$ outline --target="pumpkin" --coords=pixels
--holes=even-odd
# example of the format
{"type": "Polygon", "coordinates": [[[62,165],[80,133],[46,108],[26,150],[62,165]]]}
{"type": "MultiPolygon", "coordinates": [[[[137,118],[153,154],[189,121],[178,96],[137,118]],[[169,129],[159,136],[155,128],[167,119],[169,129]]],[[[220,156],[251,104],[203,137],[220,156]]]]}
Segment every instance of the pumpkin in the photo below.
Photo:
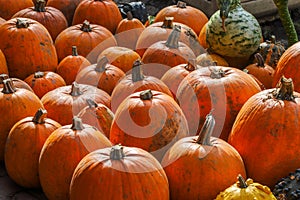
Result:
{"type": "Polygon", "coordinates": [[[119,106],[115,113],[115,116],[112,123],[110,133],[110,139],[113,144],[122,144],[126,146],[132,146],[141,148],[151,153],[160,161],[165,153],[175,142],[183,137],[188,136],[188,129],[187,122],[183,113],[177,103],[170,96],[158,91],[146,90],[134,93],[127,97],[119,106]]]}
{"type": "Polygon", "coordinates": [[[155,77],[151,76],[145,76],[143,73],[141,68],[143,64],[140,60],[136,60],[133,65],[131,73],[127,75],[119,81],[119,82],[115,87],[111,95],[111,108],[114,113],[123,100],[128,96],[136,92],[141,91],[148,89],[164,92],[170,96],[172,96],[172,94],[167,85],[159,79],[155,77]]]}
{"type": "Polygon", "coordinates": [[[273,195],[271,191],[268,187],[255,182],[250,178],[249,178],[245,181],[243,177],[240,175],[238,175],[238,181],[234,184],[229,187],[224,191],[219,194],[216,199],[217,200],[238,200],[242,199],[245,200],[261,199],[272,200],[276,200],[275,196],[273,195]]]}
{"type": "Polygon", "coordinates": [[[5,56],[0,48],[0,74],[1,74],[5,73],[3,74],[8,74],[8,70],[5,56]]]}
{"type": "Polygon", "coordinates": [[[185,24],[191,28],[193,29],[197,36],[198,36],[202,28],[208,21],[208,17],[201,10],[191,6],[187,6],[185,2],[181,1],[177,1],[177,5],[171,5],[166,7],[162,9],[157,13],[155,17],[154,22],[163,21],[166,16],[174,17],[174,21],[179,22],[185,24]],[[194,20],[197,19],[196,21],[194,20]]]}
{"type": "Polygon", "coordinates": [[[146,64],[143,68],[145,74],[154,76],[158,78],[161,78],[167,70],[180,64],[186,63],[190,59],[196,58],[194,52],[184,43],[179,41],[180,32],[181,26],[175,26],[172,32],[168,37],[168,39],[164,41],[160,41],[153,44],[149,47],[147,49],[143,55],[142,60],[143,63],[146,64]]]}
{"type": "Polygon", "coordinates": [[[208,49],[209,46],[208,45],[206,41],[206,36],[207,26],[208,22],[206,22],[201,29],[201,30],[198,36],[198,40],[200,44],[204,49],[208,49]]]}
{"type": "Polygon", "coordinates": [[[24,80],[33,90],[36,95],[40,98],[42,98],[46,93],[55,89],[59,87],[66,86],[66,84],[64,80],[61,76],[54,72],[49,71],[41,72],[43,71],[39,71],[32,74],[30,75],[26,78],[24,80]]]}
{"type": "Polygon", "coordinates": [[[76,8],[75,11],[73,18],[72,24],[74,25],[82,23],[86,20],[90,21],[90,23],[100,25],[106,28],[113,34],[114,34],[118,25],[122,19],[121,13],[117,5],[114,1],[110,0],[82,0],[76,8]]]}
{"type": "Polygon", "coordinates": [[[272,192],[278,200],[296,200],[298,199],[300,194],[299,187],[299,183],[300,175],[299,177],[300,170],[299,168],[292,172],[291,172],[287,175],[279,180],[274,187],[273,191],[272,192]]]}
{"type": "Polygon", "coordinates": [[[57,67],[56,72],[58,74],[64,79],[67,85],[69,85],[73,83],[74,82],[79,71],[84,68],[91,65],[91,63],[84,57],[80,55],[78,55],[77,47],[76,46],[72,46],[72,53],[61,60],[57,67]]]}
{"type": "Polygon", "coordinates": [[[97,59],[99,59],[104,56],[106,56],[109,61],[109,63],[121,69],[124,73],[129,72],[132,68],[134,61],[141,59],[141,58],[138,53],[134,51],[131,49],[125,47],[113,46],[114,47],[109,47],[101,52],[97,59]]]}
{"type": "Polygon", "coordinates": [[[300,139],[298,126],[298,122],[300,117],[299,110],[300,101],[298,97],[300,94],[293,91],[293,80],[282,77],[278,88],[274,88],[262,91],[249,98],[240,111],[237,116],[228,139],[229,143],[234,146],[243,158],[248,176],[262,184],[266,185],[272,189],[276,183],[280,178],[285,176],[288,172],[296,170],[299,166],[300,156],[300,150],[296,148],[299,144],[300,139]],[[279,144],[278,148],[274,147],[279,144]],[[257,167],[259,165],[259,171],[257,167]]]}
{"type": "Polygon", "coordinates": [[[252,54],[256,52],[260,44],[262,36],[261,28],[256,18],[250,13],[243,9],[240,0],[220,0],[216,2],[219,9],[210,17],[207,25],[206,36],[206,41],[211,51],[220,55],[225,58],[231,67],[244,68],[249,63],[249,59],[252,54]]]}
{"type": "Polygon", "coordinates": [[[24,80],[28,76],[33,73],[37,71],[55,71],[58,63],[57,58],[56,50],[51,37],[47,29],[43,25],[36,21],[28,18],[12,18],[0,26],[0,48],[3,52],[6,59],[10,77],[18,78],[24,80]]]}
{"type": "Polygon", "coordinates": [[[191,200],[196,199],[210,200],[215,198],[218,194],[232,184],[236,179],[236,174],[246,175],[244,164],[242,159],[238,152],[233,147],[223,140],[212,136],[211,135],[215,126],[216,122],[211,114],[208,114],[203,127],[198,136],[193,136],[182,138],[169,149],[162,161],[162,166],[163,166],[168,178],[170,186],[170,199],[176,200],[183,199],[191,200]]]}
{"type": "Polygon", "coordinates": [[[112,34],[109,30],[102,26],[95,24],[90,24],[90,22],[86,20],[81,24],[74,25],[69,27],[60,33],[57,37],[55,41],[55,45],[57,52],[59,62],[64,58],[70,54],[70,48],[73,46],[77,46],[78,54],[83,56],[87,58],[91,63],[96,63],[98,55],[105,49],[112,46],[116,46],[117,42],[112,34]]]}
{"type": "Polygon", "coordinates": [[[279,60],[274,74],[272,86],[275,87],[280,80],[282,76],[293,79],[294,90],[298,92],[300,92],[300,81],[298,81],[298,77],[300,76],[299,72],[300,62],[300,42],[298,42],[293,45],[286,49],[286,50],[280,58],[279,60]]]}
{"type": "Polygon", "coordinates": [[[272,85],[274,73],[275,70],[272,67],[265,63],[265,61],[260,53],[257,53],[254,55],[256,62],[252,64],[250,64],[245,68],[249,74],[251,74],[257,78],[264,86],[267,90],[268,89],[272,88],[272,85]]]}
{"type": "Polygon", "coordinates": [[[2,89],[4,85],[3,84],[3,80],[9,79],[12,80],[13,84],[14,87],[19,88],[23,88],[28,90],[34,93],[33,89],[24,81],[20,79],[16,78],[11,78],[6,74],[0,74],[0,89],[2,89]]]}
{"type": "Polygon", "coordinates": [[[79,117],[82,119],[83,123],[88,124],[95,127],[101,132],[108,138],[109,138],[111,125],[114,117],[113,113],[108,107],[101,103],[97,103],[93,100],[91,99],[87,99],[86,102],[87,102],[87,106],[82,109],[78,114],[78,118],[79,117]]]}
{"type": "Polygon", "coordinates": [[[73,175],[70,186],[70,200],[95,199],[101,199],[105,200],[114,199],[144,199],[169,200],[169,194],[168,181],[166,175],[159,162],[149,153],[139,148],[114,145],[116,146],[100,149],[90,153],[83,158],[77,166],[73,175]]]}
{"type": "Polygon", "coordinates": [[[14,1],[0,0],[0,17],[6,20],[12,19],[10,18],[17,12],[28,7],[30,7],[34,5],[32,0],[22,0],[14,1]]]}
{"type": "Polygon", "coordinates": [[[73,117],[72,124],[63,126],[55,130],[46,140],[42,148],[39,159],[39,171],[40,181],[43,191],[49,200],[56,200],[69,199],[69,188],[73,173],[77,165],[84,156],[95,150],[111,146],[110,141],[101,133],[96,128],[82,123],[81,119],[77,117],[73,117]]]}
{"type": "Polygon", "coordinates": [[[104,56],[102,58],[98,60],[96,64],[91,65],[83,69],[78,73],[76,78],[76,82],[83,84],[91,85],[103,90],[104,91],[111,95],[112,92],[114,88],[121,78],[122,79],[125,75],[125,74],[122,70],[115,66],[109,63],[108,59],[104,56]]]}
{"type": "Polygon", "coordinates": [[[196,70],[200,67],[196,64],[196,60],[194,59],[192,59],[187,62],[188,63],[182,64],[180,64],[172,68],[171,68],[162,76],[161,81],[163,81],[168,87],[172,93],[174,99],[176,99],[176,95],[178,87],[181,82],[187,75],[195,70],[196,70]]]}
{"type": "Polygon", "coordinates": [[[68,23],[68,26],[71,26],[72,24],[73,17],[75,10],[78,5],[82,0],[47,0],[47,4],[46,5],[50,7],[53,7],[61,11],[64,15],[68,23]]]}
{"type": "Polygon", "coordinates": [[[253,95],[261,91],[259,86],[252,77],[242,71],[232,67],[216,66],[212,66],[210,67],[204,67],[192,72],[183,79],[178,88],[177,95],[178,102],[186,117],[188,122],[190,133],[192,135],[197,135],[199,132],[205,120],[205,116],[212,111],[216,119],[217,124],[212,135],[218,137],[227,141],[231,128],[238,113],[245,102],[253,95]]]}
{"type": "Polygon", "coordinates": [[[182,23],[176,22],[174,22],[174,17],[165,17],[163,22],[157,22],[153,23],[145,28],[144,30],[140,35],[137,41],[135,51],[142,57],[148,47],[157,42],[167,40],[175,25],[177,25],[181,27],[180,37],[179,41],[184,43],[190,47],[196,55],[200,54],[201,51],[204,51],[204,49],[200,47],[200,45],[197,40],[196,38],[197,34],[189,27],[186,25],[182,23]]]}
{"type": "Polygon", "coordinates": [[[38,164],[40,152],[46,140],[52,132],[61,126],[60,124],[53,120],[47,117],[47,111],[44,109],[38,109],[34,116],[27,117],[22,119],[15,124],[10,131],[6,141],[4,159],[5,157],[5,167],[10,178],[19,185],[26,188],[41,188],[40,184],[38,170],[38,164]]]}
{"type": "Polygon", "coordinates": [[[9,132],[15,123],[24,118],[34,115],[36,111],[40,108],[44,108],[42,103],[38,97],[34,93],[22,88],[18,88],[14,87],[12,79],[3,80],[3,88],[0,93],[0,115],[3,116],[0,122],[0,161],[4,161],[4,152],[6,140],[9,132]]]}
{"type": "Polygon", "coordinates": [[[59,33],[68,27],[67,21],[65,17],[61,11],[53,7],[47,6],[46,5],[46,1],[44,0],[37,0],[37,1],[34,6],[35,7],[29,7],[21,10],[14,14],[12,17],[13,18],[19,17],[28,18],[35,20],[41,23],[47,29],[51,36],[54,42],[56,38],[59,33]]]}
{"type": "Polygon", "coordinates": [[[145,27],[139,19],[135,18],[133,18],[132,14],[129,10],[127,13],[127,18],[121,20],[118,25],[116,29],[115,35],[118,45],[122,47],[126,47],[135,51],[136,43],[140,35],[145,28],[145,27]]]}
{"type": "Polygon", "coordinates": [[[63,125],[71,124],[73,116],[76,116],[86,105],[86,99],[93,99],[97,103],[102,103],[110,109],[110,104],[111,100],[110,96],[104,91],[93,86],[83,84],[79,84],[74,82],[70,85],[59,87],[45,94],[41,99],[42,102],[45,108],[48,112],[48,117],[49,117],[63,125]]]}
{"type": "Polygon", "coordinates": [[[217,54],[210,52],[205,52],[207,53],[200,54],[200,55],[196,57],[196,63],[201,66],[203,67],[214,66],[222,66],[229,67],[229,65],[227,61],[224,58],[217,54]]]}

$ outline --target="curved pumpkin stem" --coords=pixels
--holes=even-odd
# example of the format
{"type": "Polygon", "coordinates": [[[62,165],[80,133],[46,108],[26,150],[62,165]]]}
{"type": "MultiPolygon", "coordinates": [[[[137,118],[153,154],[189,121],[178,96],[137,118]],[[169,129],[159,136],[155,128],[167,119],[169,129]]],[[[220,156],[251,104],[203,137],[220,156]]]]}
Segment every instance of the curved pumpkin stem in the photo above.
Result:
{"type": "Polygon", "coordinates": [[[3,84],[3,80],[5,80],[9,78],[8,74],[0,74],[0,84],[3,84]]]}
{"type": "Polygon", "coordinates": [[[106,56],[104,56],[100,58],[97,62],[97,64],[95,70],[96,71],[100,73],[105,71],[107,69],[105,68],[106,66],[109,62],[109,61],[106,56]]]}
{"type": "Polygon", "coordinates": [[[127,20],[132,20],[133,18],[132,12],[131,11],[127,11],[126,16],[127,16],[127,20]]]}
{"type": "Polygon", "coordinates": [[[45,73],[41,71],[36,72],[34,74],[34,78],[40,78],[44,77],[45,73]]]}
{"type": "Polygon", "coordinates": [[[90,109],[91,108],[97,108],[98,106],[96,102],[91,99],[87,99],[86,101],[90,109]]]}
{"type": "Polygon", "coordinates": [[[17,18],[16,21],[17,19],[16,26],[18,28],[28,28],[29,26],[29,25],[28,21],[23,19],[17,18]]]}
{"type": "Polygon", "coordinates": [[[46,1],[44,0],[37,0],[35,6],[34,7],[34,11],[41,12],[45,12],[46,11],[45,7],[46,5],[46,1]]]}
{"type": "Polygon", "coordinates": [[[4,80],[3,81],[3,86],[2,93],[7,94],[11,94],[15,92],[16,90],[16,89],[13,84],[13,80],[9,78],[4,80]]]}
{"type": "Polygon", "coordinates": [[[179,45],[179,39],[181,30],[181,26],[177,25],[175,25],[173,29],[166,42],[166,46],[170,48],[177,49],[178,49],[179,45]]]}
{"type": "Polygon", "coordinates": [[[78,56],[77,46],[72,46],[72,56],[78,56]]]}
{"type": "Polygon", "coordinates": [[[111,160],[120,160],[124,158],[125,156],[123,149],[123,145],[122,147],[119,143],[118,145],[116,145],[111,148],[110,157],[111,160]]]}
{"type": "Polygon", "coordinates": [[[44,109],[40,108],[36,113],[33,118],[32,121],[33,122],[36,124],[41,124],[45,123],[45,119],[47,116],[47,111],[44,109]]]}
{"type": "Polygon", "coordinates": [[[172,29],[173,27],[173,23],[174,17],[165,17],[165,18],[161,27],[161,28],[165,28],[172,29]]]}
{"type": "Polygon", "coordinates": [[[200,132],[196,142],[199,144],[208,146],[212,146],[210,138],[211,138],[212,133],[215,126],[215,120],[211,113],[209,113],[206,117],[206,119],[202,128],[200,132]]]}
{"type": "Polygon", "coordinates": [[[79,96],[83,94],[83,93],[80,89],[80,85],[78,83],[74,82],[73,82],[71,86],[71,90],[70,95],[73,96],[79,96]]]}
{"type": "Polygon", "coordinates": [[[248,186],[243,177],[239,174],[238,177],[238,187],[241,188],[247,188],[248,186]]]}
{"type": "Polygon", "coordinates": [[[279,88],[273,92],[273,96],[277,99],[279,100],[283,100],[294,101],[295,97],[293,93],[294,93],[294,86],[293,82],[291,78],[286,78],[283,76],[280,80],[279,84],[279,88]]]}
{"type": "Polygon", "coordinates": [[[84,128],[82,121],[82,119],[78,117],[75,116],[74,118],[73,116],[71,128],[73,130],[83,130],[84,128]]]}
{"type": "Polygon", "coordinates": [[[219,78],[225,77],[225,73],[221,68],[217,69],[216,67],[209,67],[209,69],[211,72],[210,77],[214,79],[221,79],[219,78]]]}
{"type": "Polygon", "coordinates": [[[263,67],[265,67],[265,63],[264,59],[260,53],[256,53],[255,55],[254,53],[254,58],[256,59],[257,63],[256,65],[259,67],[265,68],[263,67]]]}
{"type": "Polygon", "coordinates": [[[142,63],[141,60],[136,60],[133,65],[132,72],[132,80],[133,82],[137,82],[143,80],[144,78],[144,76],[142,72],[141,67],[142,63]]]}
{"type": "Polygon", "coordinates": [[[187,71],[191,71],[190,72],[195,70],[197,65],[196,60],[197,59],[189,59],[188,64],[184,67],[187,71]]]}
{"type": "Polygon", "coordinates": [[[176,6],[179,8],[186,8],[186,3],[182,1],[178,1],[176,6]]]}
{"type": "Polygon", "coordinates": [[[142,91],[140,94],[140,99],[143,100],[151,100],[153,98],[153,94],[151,90],[150,89],[148,90],[142,91]]]}
{"type": "Polygon", "coordinates": [[[81,30],[85,32],[91,32],[92,30],[90,24],[90,22],[86,20],[85,20],[82,25],[80,30],[81,30]]]}

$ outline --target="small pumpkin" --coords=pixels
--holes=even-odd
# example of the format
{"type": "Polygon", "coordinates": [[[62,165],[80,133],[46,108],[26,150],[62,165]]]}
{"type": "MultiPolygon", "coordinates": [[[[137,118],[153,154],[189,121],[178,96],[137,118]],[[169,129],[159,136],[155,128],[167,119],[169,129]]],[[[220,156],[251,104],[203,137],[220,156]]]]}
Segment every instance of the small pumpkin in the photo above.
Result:
{"type": "Polygon", "coordinates": [[[270,200],[276,200],[275,196],[272,193],[269,187],[262,185],[259,183],[254,182],[251,178],[249,178],[245,181],[242,175],[238,175],[238,181],[217,196],[216,200],[239,200],[241,199],[246,200],[250,200],[257,199],[257,200],[261,199],[270,200]]]}
{"type": "Polygon", "coordinates": [[[44,109],[38,109],[34,116],[27,117],[22,119],[15,124],[10,131],[6,141],[5,148],[5,167],[10,178],[19,185],[26,188],[41,188],[40,184],[38,170],[39,158],[41,150],[46,140],[53,131],[62,126],[55,121],[47,117],[47,111],[44,109]]]}
{"type": "Polygon", "coordinates": [[[10,79],[12,80],[13,84],[14,87],[19,88],[23,88],[28,90],[34,93],[33,89],[24,81],[20,79],[16,78],[11,78],[6,74],[0,74],[0,89],[3,88],[4,84],[3,86],[3,80],[10,79]]]}
{"type": "Polygon", "coordinates": [[[109,200],[110,199],[144,199],[167,200],[169,199],[169,189],[168,180],[165,173],[160,164],[151,154],[139,148],[116,145],[115,146],[101,149],[92,152],[84,157],[77,166],[74,172],[70,186],[70,200],[95,199],[109,200]]]}
{"type": "Polygon", "coordinates": [[[49,71],[41,72],[43,71],[39,71],[32,74],[30,75],[26,78],[24,80],[33,90],[36,95],[40,98],[42,98],[46,93],[55,89],[59,87],[66,86],[66,84],[63,78],[58,74],[54,72],[49,71]]]}
{"type": "Polygon", "coordinates": [[[82,158],[89,153],[95,150],[111,146],[110,141],[101,133],[96,128],[82,123],[81,119],[77,117],[74,117],[71,124],[63,126],[55,130],[46,140],[42,148],[39,159],[39,173],[40,181],[43,191],[49,200],[58,200],[69,199],[69,188],[73,173],[76,167],[82,158]]]}

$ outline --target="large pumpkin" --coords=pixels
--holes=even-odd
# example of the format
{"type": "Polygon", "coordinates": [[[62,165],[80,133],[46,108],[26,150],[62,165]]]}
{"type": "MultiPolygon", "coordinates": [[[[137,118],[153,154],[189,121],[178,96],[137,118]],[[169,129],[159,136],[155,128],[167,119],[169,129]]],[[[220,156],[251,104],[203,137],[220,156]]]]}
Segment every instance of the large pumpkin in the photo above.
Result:
{"type": "Polygon", "coordinates": [[[69,189],[72,175],[77,165],[84,156],[95,150],[111,146],[110,141],[101,133],[96,128],[82,123],[81,119],[74,116],[72,124],[63,126],[55,130],[46,140],[42,148],[39,159],[39,173],[41,186],[45,194],[49,200],[62,200],[69,199],[69,189]]]}
{"type": "Polygon", "coordinates": [[[188,135],[188,131],[187,122],[183,113],[177,103],[170,96],[158,91],[145,90],[143,91],[134,93],[126,98],[120,105],[117,110],[111,126],[110,135],[110,140],[115,144],[122,144],[128,146],[133,146],[141,148],[152,153],[160,161],[167,149],[179,139],[188,135]]]}
{"type": "Polygon", "coordinates": [[[93,200],[132,199],[144,199],[167,200],[169,199],[169,185],[166,175],[159,162],[149,153],[139,148],[116,145],[112,147],[97,150],[85,156],[79,163],[74,172],[70,186],[70,200],[79,200],[86,199],[93,200]]]}
{"type": "Polygon", "coordinates": [[[286,176],[286,174],[299,168],[300,158],[300,149],[296,147],[300,146],[300,132],[299,128],[300,114],[300,104],[299,93],[293,91],[293,80],[282,77],[279,88],[264,90],[251,97],[244,105],[237,116],[228,139],[229,143],[233,145],[238,150],[244,161],[248,176],[272,189],[279,179],[286,176]]]}
{"type": "Polygon", "coordinates": [[[60,124],[53,120],[47,117],[47,111],[43,109],[38,109],[38,110],[33,117],[27,117],[22,119],[15,124],[10,131],[10,132],[6,141],[5,150],[5,166],[9,177],[19,185],[23,187],[30,188],[41,188],[40,184],[38,170],[40,152],[46,140],[52,132],[61,126],[60,124]]]}
{"type": "Polygon", "coordinates": [[[22,0],[14,1],[0,0],[0,17],[6,20],[8,20],[17,12],[28,7],[30,7],[34,5],[33,1],[31,0],[22,0]]]}
{"type": "Polygon", "coordinates": [[[211,114],[207,115],[205,123],[198,137],[196,136],[186,137],[180,140],[173,145],[166,154],[163,159],[162,164],[169,180],[170,188],[170,196],[172,200],[179,200],[183,199],[192,200],[196,199],[207,200],[212,200],[222,191],[235,182],[237,173],[238,174],[246,175],[244,164],[242,159],[238,152],[233,147],[223,140],[215,137],[211,137],[214,127],[216,122],[211,114]]]}
{"type": "Polygon", "coordinates": [[[46,1],[44,0],[37,0],[37,1],[34,6],[35,7],[29,7],[21,10],[13,15],[12,18],[20,17],[29,18],[37,21],[41,23],[47,29],[51,36],[54,42],[59,33],[68,27],[67,21],[65,17],[61,11],[53,7],[46,6],[46,1]]]}
{"type": "Polygon", "coordinates": [[[6,59],[10,77],[24,79],[31,74],[37,71],[55,71],[58,63],[57,57],[56,50],[51,37],[47,29],[41,24],[34,20],[27,18],[12,18],[0,26],[0,48],[3,52],[6,59]]]}
{"type": "Polygon", "coordinates": [[[22,88],[17,88],[13,86],[13,82],[11,79],[3,80],[3,88],[0,93],[0,115],[2,116],[2,120],[0,120],[0,160],[3,161],[4,159],[4,150],[7,137],[11,129],[15,123],[22,119],[26,117],[33,116],[38,108],[44,108],[42,103],[38,97],[34,93],[22,88]]]}

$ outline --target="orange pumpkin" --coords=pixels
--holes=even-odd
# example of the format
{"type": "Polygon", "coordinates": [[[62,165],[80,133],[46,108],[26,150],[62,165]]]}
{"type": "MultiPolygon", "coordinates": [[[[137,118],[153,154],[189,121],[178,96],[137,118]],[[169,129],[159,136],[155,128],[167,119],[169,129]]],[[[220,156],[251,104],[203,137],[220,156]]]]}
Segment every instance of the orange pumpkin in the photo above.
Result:
{"type": "Polygon", "coordinates": [[[83,69],[78,73],[76,78],[76,82],[83,84],[91,85],[103,90],[109,94],[110,96],[114,88],[121,78],[122,79],[125,75],[125,74],[122,70],[117,67],[113,65],[108,63],[108,59],[104,56],[102,58],[98,60],[97,64],[94,64],[87,67],[83,69]]]}
{"type": "Polygon", "coordinates": [[[12,80],[14,87],[19,88],[27,89],[28,90],[34,93],[33,89],[24,81],[20,79],[16,78],[11,78],[6,74],[0,74],[0,89],[4,88],[3,87],[3,80],[9,79],[12,80]]]}
{"type": "Polygon", "coordinates": [[[121,13],[117,5],[114,1],[110,0],[82,0],[76,8],[73,18],[72,24],[74,25],[82,23],[86,20],[90,21],[93,24],[97,24],[102,26],[106,28],[113,34],[114,34],[118,25],[122,19],[121,13]]]}
{"type": "Polygon", "coordinates": [[[128,96],[136,92],[148,89],[159,91],[163,92],[172,97],[172,94],[167,85],[166,85],[159,79],[155,77],[151,76],[145,76],[142,71],[141,68],[143,64],[140,60],[137,60],[133,65],[132,69],[131,74],[129,74],[122,79],[120,81],[116,86],[113,91],[111,95],[111,108],[114,113],[123,100],[128,96]]]}
{"type": "Polygon", "coordinates": [[[203,67],[214,66],[222,66],[229,67],[229,65],[227,61],[224,58],[217,54],[209,52],[205,52],[207,53],[200,54],[196,59],[197,64],[203,67]]]}
{"type": "Polygon", "coordinates": [[[242,71],[231,67],[214,66],[210,67],[204,67],[194,71],[184,78],[178,88],[177,95],[178,102],[186,117],[189,125],[190,134],[194,135],[198,134],[205,120],[205,116],[212,110],[216,120],[217,125],[214,129],[213,136],[218,137],[222,139],[227,140],[229,134],[233,123],[239,111],[245,102],[253,95],[261,91],[260,87],[252,77],[242,71]]]}
{"type": "Polygon", "coordinates": [[[78,54],[83,56],[87,58],[91,63],[96,63],[98,55],[105,49],[112,46],[116,46],[117,42],[112,34],[109,30],[102,26],[95,24],[90,24],[90,22],[86,20],[81,24],[74,25],[69,27],[60,33],[57,37],[55,41],[55,45],[57,52],[59,62],[70,54],[70,48],[73,46],[77,46],[78,54]]]}
{"type": "Polygon", "coordinates": [[[83,123],[88,124],[95,127],[101,132],[108,138],[109,138],[110,130],[111,126],[114,116],[113,112],[106,106],[104,104],[98,103],[91,99],[87,99],[87,106],[81,110],[78,114],[78,118],[79,117],[82,119],[83,123]]]}
{"type": "Polygon", "coordinates": [[[145,90],[143,91],[134,93],[126,98],[120,105],[115,113],[115,116],[112,123],[110,133],[110,139],[113,144],[122,144],[126,146],[132,146],[141,148],[151,153],[160,161],[165,153],[175,142],[183,137],[188,136],[188,129],[187,122],[183,113],[177,103],[170,96],[158,91],[145,90]]]}
{"type": "Polygon", "coordinates": [[[14,1],[0,0],[0,17],[6,20],[12,19],[10,18],[17,12],[28,7],[30,7],[34,5],[32,0],[22,0],[14,1]]]}
{"type": "Polygon", "coordinates": [[[209,22],[206,22],[201,29],[201,30],[198,36],[198,40],[200,44],[204,49],[208,49],[209,46],[208,45],[206,41],[206,37],[207,23],[209,22]]]}
{"type": "Polygon", "coordinates": [[[113,46],[114,47],[110,47],[101,52],[98,58],[98,59],[104,56],[106,56],[109,61],[109,63],[119,68],[125,73],[131,70],[133,65],[134,61],[141,59],[141,58],[138,53],[137,53],[131,49],[125,47],[113,46]]]}
{"type": "Polygon", "coordinates": [[[61,60],[57,67],[56,72],[58,74],[64,79],[67,85],[69,85],[73,83],[74,82],[79,71],[84,68],[91,65],[91,63],[84,57],[80,55],[78,55],[77,47],[76,46],[72,46],[72,53],[61,60]]]}
{"type": "Polygon", "coordinates": [[[37,1],[34,6],[35,7],[29,7],[21,10],[14,14],[12,17],[13,18],[19,17],[28,18],[35,20],[41,23],[47,29],[51,36],[54,42],[59,33],[68,27],[67,21],[65,17],[61,11],[53,7],[47,6],[46,5],[46,1],[44,0],[37,0],[37,1]]]}
{"type": "Polygon", "coordinates": [[[63,126],[55,130],[46,140],[42,148],[39,159],[39,171],[40,181],[43,191],[49,200],[62,200],[69,199],[69,188],[73,173],[76,167],[82,158],[89,153],[95,150],[111,146],[110,141],[101,133],[96,128],[82,123],[81,119],[74,116],[72,124],[63,126]]]}
{"type": "Polygon", "coordinates": [[[186,137],[180,140],[173,145],[166,154],[163,159],[162,164],[169,180],[170,188],[170,196],[171,200],[192,199],[210,200],[215,198],[221,191],[225,190],[228,186],[235,182],[237,174],[241,174],[246,177],[246,173],[243,161],[240,155],[233,147],[223,140],[215,137],[211,137],[214,127],[216,122],[211,114],[206,116],[206,120],[199,136],[186,137]]]}
{"type": "Polygon", "coordinates": [[[191,6],[187,6],[185,2],[179,1],[178,0],[177,5],[171,5],[164,8],[159,11],[156,15],[154,21],[155,22],[163,21],[166,16],[169,17],[174,17],[174,22],[179,22],[185,24],[191,28],[193,29],[197,36],[198,36],[202,28],[208,21],[208,17],[201,10],[191,6]]]}
{"type": "Polygon", "coordinates": [[[38,170],[40,152],[46,140],[52,132],[61,126],[60,124],[53,120],[47,117],[47,111],[43,109],[38,109],[38,110],[33,117],[27,117],[22,119],[15,124],[10,131],[6,141],[5,148],[5,166],[9,177],[19,185],[23,187],[30,188],[41,188],[40,184],[38,170]]]}
{"type": "Polygon", "coordinates": [[[138,148],[116,145],[110,148],[99,149],[89,154],[82,159],[76,168],[74,172],[70,186],[70,200],[95,199],[144,199],[167,200],[169,199],[169,194],[168,181],[164,171],[159,163],[152,155],[145,151],[138,148]]]}
{"type": "Polygon", "coordinates": [[[102,103],[109,108],[110,108],[111,99],[109,95],[104,91],[92,86],[83,84],[79,84],[75,82],[71,85],[63,86],[55,89],[47,93],[43,96],[41,100],[45,108],[48,112],[48,116],[58,122],[62,125],[66,125],[71,123],[73,116],[76,116],[86,105],[86,100],[91,99],[98,103],[102,103]]]}
{"type": "Polygon", "coordinates": [[[58,63],[57,58],[56,50],[51,37],[47,29],[43,25],[36,21],[28,18],[12,18],[0,26],[0,48],[3,52],[6,59],[10,77],[24,79],[31,74],[37,71],[55,71],[58,63]]]}
{"type": "Polygon", "coordinates": [[[133,18],[132,14],[129,10],[127,13],[127,18],[121,20],[118,25],[116,29],[115,35],[118,45],[122,47],[126,47],[135,51],[136,43],[140,35],[145,28],[145,27],[139,19],[135,18],[133,18]]]}
{"type": "Polygon", "coordinates": [[[13,86],[13,82],[11,79],[3,80],[3,88],[0,93],[0,115],[2,116],[2,120],[0,122],[0,160],[3,161],[4,159],[4,152],[6,140],[9,132],[15,123],[24,118],[30,116],[34,115],[36,111],[40,108],[44,108],[42,103],[38,97],[34,93],[22,88],[17,88],[13,86]]]}
{"type": "Polygon", "coordinates": [[[8,74],[8,70],[5,56],[0,48],[0,74],[1,74],[5,73],[3,74],[8,74]]]}

